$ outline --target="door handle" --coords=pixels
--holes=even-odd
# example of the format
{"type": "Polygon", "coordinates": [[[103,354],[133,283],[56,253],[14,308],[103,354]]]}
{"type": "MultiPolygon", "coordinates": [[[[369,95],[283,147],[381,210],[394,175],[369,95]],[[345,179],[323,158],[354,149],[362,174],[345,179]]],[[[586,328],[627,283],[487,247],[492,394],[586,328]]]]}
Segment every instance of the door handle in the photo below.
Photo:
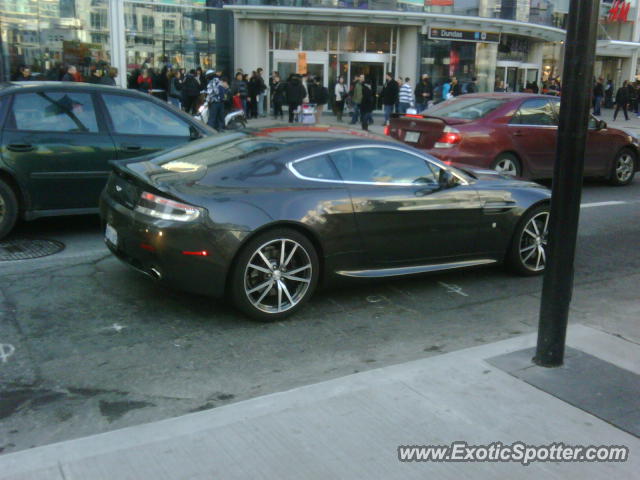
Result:
{"type": "Polygon", "coordinates": [[[29,144],[9,144],[6,149],[16,152],[28,152],[34,150],[34,149],[33,145],[29,144]]]}
{"type": "Polygon", "coordinates": [[[142,146],[138,145],[130,144],[122,144],[120,148],[126,151],[138,151],[142,149],[142,146]]]}

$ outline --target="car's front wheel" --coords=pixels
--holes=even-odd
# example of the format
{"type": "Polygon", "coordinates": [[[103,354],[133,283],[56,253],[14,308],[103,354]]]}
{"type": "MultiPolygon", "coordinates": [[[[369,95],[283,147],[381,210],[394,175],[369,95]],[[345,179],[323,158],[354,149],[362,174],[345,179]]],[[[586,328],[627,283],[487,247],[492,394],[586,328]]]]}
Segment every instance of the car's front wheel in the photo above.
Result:
{"type": "Polygon", "coordinates": [[[317,284],[319,275],[319,263],[316,249],[306,236],[294,230],[286,228],[279,228],[262,233],[249,241],[244,247],[236,260],[230,280],[230,291],[235,306],[252,318],[262,321],[275,321],[292,314],[301,308],[311,296],[317,284]]]}
{"type": "Polygon", "coordinates": [[[620,186],[626,185],[632,182],[636,170],[637,158],[636,153],[627,148],[623,148],[616,156],[613,163],[610,180],[613,185],[620,186]]]}
{"type": "Polygon", "coordinates": [[[8,184],[1,180],[0,181],[0,239],[4,238],[12,229],[17,219],[18,213],[18,205],[16,197],[12,188],[8,184]]]}
{"type": "Polygon", "coordinates": [[[547,260],[547,248],[549,225],[549,206],[545,204],[533,208],[524,213],[514,233],[509,250],[507,254],[507,264],[518,274],[527,276],[536,275],[543,273],[545,269],[547,260]]]}

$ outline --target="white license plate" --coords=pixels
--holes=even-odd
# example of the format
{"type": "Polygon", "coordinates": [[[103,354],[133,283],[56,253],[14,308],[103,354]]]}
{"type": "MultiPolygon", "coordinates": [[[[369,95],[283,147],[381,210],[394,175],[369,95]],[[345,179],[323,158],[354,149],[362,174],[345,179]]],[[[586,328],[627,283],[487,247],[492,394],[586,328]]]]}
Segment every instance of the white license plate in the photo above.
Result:
{"type": "Polygon", "coordinates": [[[418,143],[420,135],[420,132],[417,132],[409,131],[407,132],[406,132],[404,140],[407,142],[416,143],[418,143]]]}
{"type": "Polygon", "coordinates": [[[118,234],[115,228],[108,224],[106,226],[105,233],[105,237],[106,241],[107,241],[114,246],[118,246],[118,234]]]}

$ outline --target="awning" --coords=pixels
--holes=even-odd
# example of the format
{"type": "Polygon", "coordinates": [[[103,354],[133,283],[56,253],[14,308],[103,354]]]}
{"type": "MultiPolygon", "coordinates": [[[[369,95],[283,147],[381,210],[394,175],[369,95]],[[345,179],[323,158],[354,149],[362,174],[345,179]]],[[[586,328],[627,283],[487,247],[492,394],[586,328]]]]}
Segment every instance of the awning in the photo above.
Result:
{"type": "Polygon", "coordinates": [[[634,52],[640,51],[640,43],[615,40],[597,40],[596,55],[599,56],[606,56],[628,58],[632,56],[634,52]]]}

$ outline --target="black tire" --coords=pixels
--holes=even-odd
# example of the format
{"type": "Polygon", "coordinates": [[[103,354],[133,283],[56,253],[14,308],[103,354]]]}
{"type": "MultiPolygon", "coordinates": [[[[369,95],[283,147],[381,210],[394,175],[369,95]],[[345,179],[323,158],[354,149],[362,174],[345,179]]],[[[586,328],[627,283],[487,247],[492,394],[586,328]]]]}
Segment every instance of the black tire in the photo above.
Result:
{"type": "Polygon", "coordinates": [[[636,153],[629,148],[623,148],[617,153],[612,164],[610,176],[610,183],[615,186],[622,186],[630,184],[633,180],[638,164],[638,158],[636,153]]]}
{"type": "Polygon", "coordinates": [[[526,211],[522,216],[514,232],[506,257],[506,264],[514,273],[524,276],[531,276],[543,274],[546,264],[546,248],[548,236],[548,228],[549,208],[549,204],[542,204],[534,207],[526,211]],[[536,223],[535,227],[531,224],[533,218],[536,223]],[[534,238],[539,232],[538,239],[534,238]]]}
{"type": "Polygon", "coordinates": [[[507,175],[510,175],[516,177],[520,177],[522,174],[522,166],[517,156],[511,153],[502,153],[495,159],[492,165],[492,169],[493,169],[507,175]],[[509,172],[514,172],[508,174],[504,167],[511,164],[512,168],[509,168],[509,172]]]}
{"type": "Polygon", "coordinates": [[[18,203],[14,191],[8,184],[1,180],[0,181],[0,239],[1,239],[8,235],[13,228],[17,220],[18,214],[18,203]]]}
{"type": "Polygon", "coordinates": [[[319,262],[317,252],[311,241],[306,236],[295,230],[287,228],[277,228],[258,235],[249,241],[242,249],[235,262],[230,278],[229,289],[233,303],[241,311],[253,319],[265,322],[277,321],[295,313],[308,301],[317,286],[319,275],[319,262]],[[282,257],[281,250],[282,241],[285,242],[284,262],[281,261],[282,257]],[[263,257],[258,254],[259,249],[270,263],[271,267],[268,267],[263,257]]]}

